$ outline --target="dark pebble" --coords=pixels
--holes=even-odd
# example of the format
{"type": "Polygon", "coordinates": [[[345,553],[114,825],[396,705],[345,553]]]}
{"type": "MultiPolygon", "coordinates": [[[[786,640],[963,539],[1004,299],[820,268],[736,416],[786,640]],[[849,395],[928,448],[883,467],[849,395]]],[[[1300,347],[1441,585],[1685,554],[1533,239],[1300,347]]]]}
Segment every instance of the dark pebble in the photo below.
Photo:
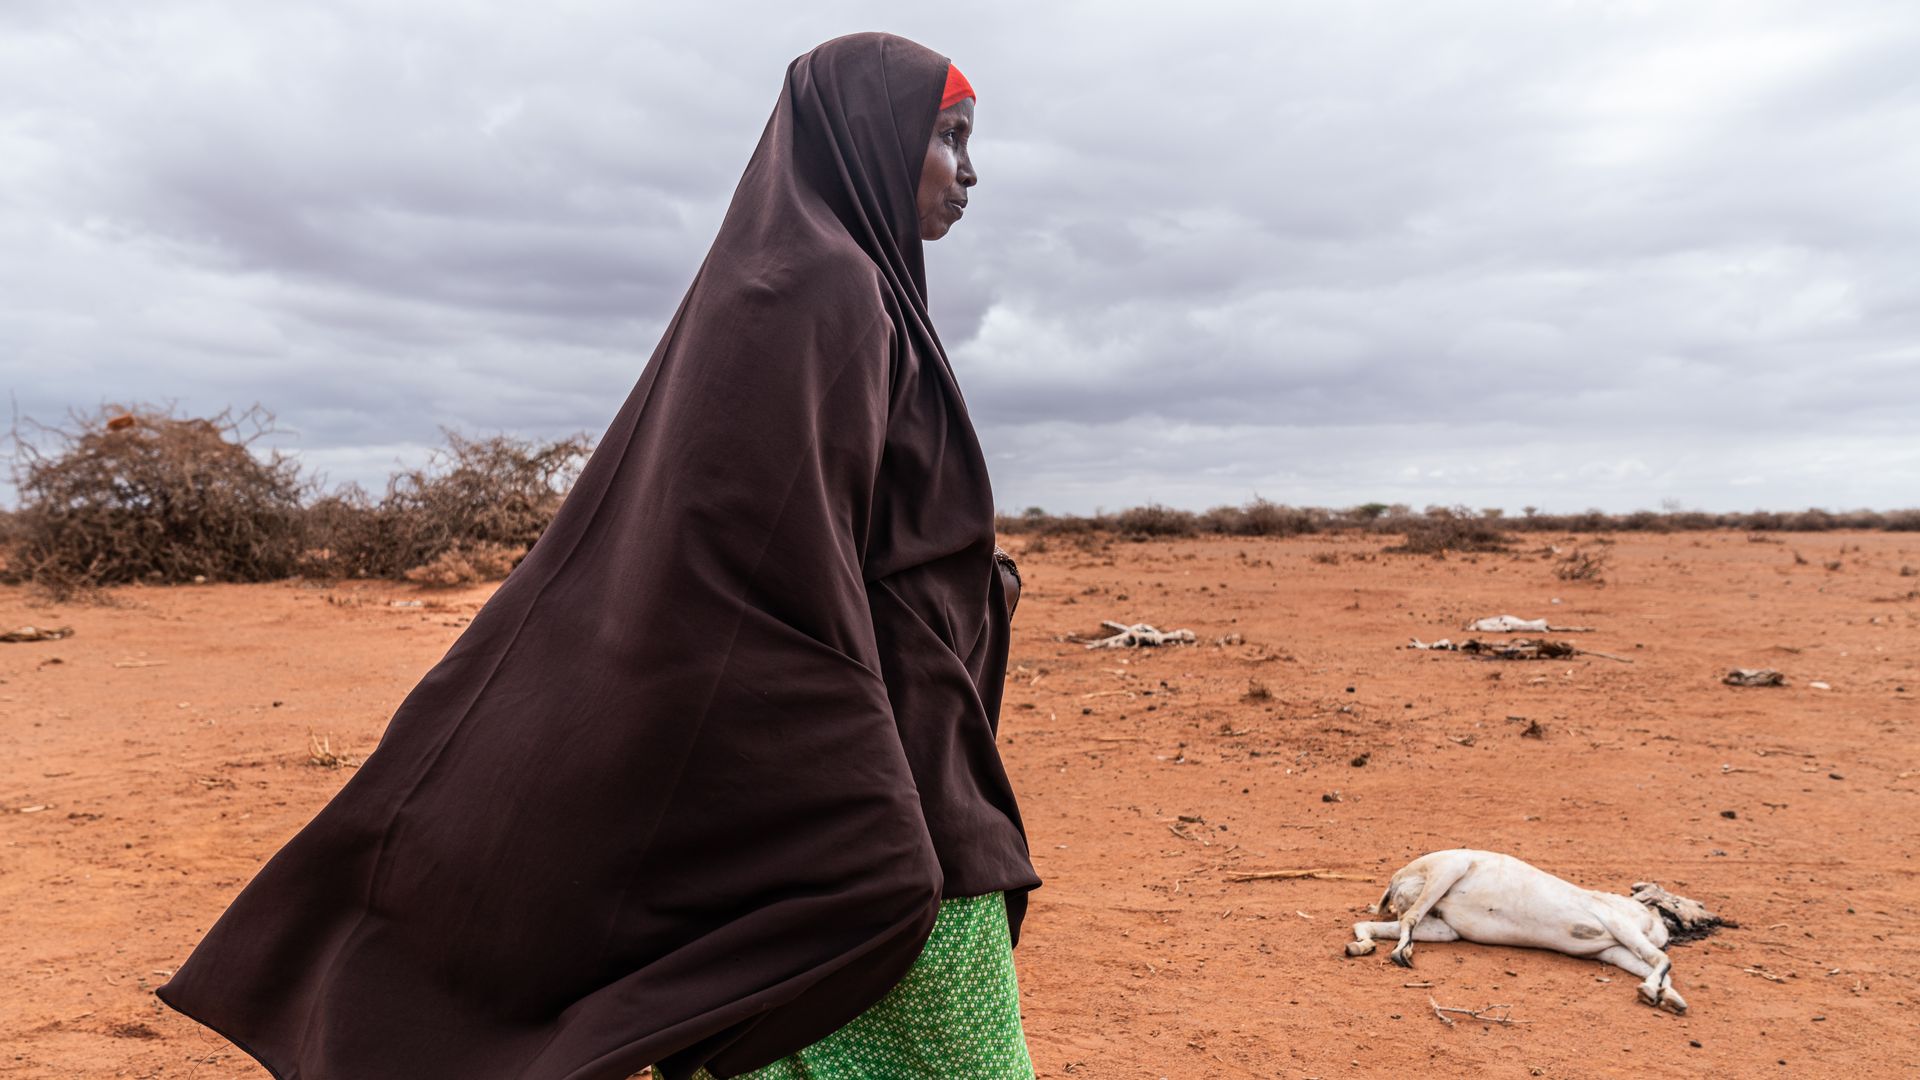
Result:
{"type": "Polygon", "coordinates": [[[1843,775],[1838,773],[1830,773],[1828,778],[1838,781],[1844,779],[1843,775]]]}
{"type": "Polygon", "coordinates": [[[1737,811],[1730,809],[1720,811],[1720,816],[1726,819],[1737,819],[1737,811]]]}
{"type": "Polygon", "coordinates": [[[1702,1048],[1702,1043],[1697,1040],[1690,1040],[1689,1045],[1694,1048],[1702,1048]]]}

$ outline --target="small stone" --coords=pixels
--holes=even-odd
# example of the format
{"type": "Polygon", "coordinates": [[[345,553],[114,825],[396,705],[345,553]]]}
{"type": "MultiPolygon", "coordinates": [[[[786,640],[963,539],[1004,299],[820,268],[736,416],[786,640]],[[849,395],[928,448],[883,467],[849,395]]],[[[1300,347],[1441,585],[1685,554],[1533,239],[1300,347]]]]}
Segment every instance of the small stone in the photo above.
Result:
{"type": "Polygon", "coordinates": [[[1351,759],[1350,764],[1354,768],[1364,767],[1368,762],[1370,758],[1370,752],[1364,752],[1351,759]]]}
{"type": "Polygon", "coordinates": [[[1702,1048],[1702,1043],[1698,1040],[1689,1040],[1689,1045],[1693,1048],[1702,1048]]]}
{"type": "Polygon", "coordinates": [[[1728,809],[1720,811],[1720,817],[1727,819],[1737,819],[1737,812],[1731,809],[1728,809]]]}
{"type": "Polygon", "coordinates": [[[1830,779],[1837,781],[1843,780],[1844,776],[1836,772],[1828,774],[1830,779]]]}

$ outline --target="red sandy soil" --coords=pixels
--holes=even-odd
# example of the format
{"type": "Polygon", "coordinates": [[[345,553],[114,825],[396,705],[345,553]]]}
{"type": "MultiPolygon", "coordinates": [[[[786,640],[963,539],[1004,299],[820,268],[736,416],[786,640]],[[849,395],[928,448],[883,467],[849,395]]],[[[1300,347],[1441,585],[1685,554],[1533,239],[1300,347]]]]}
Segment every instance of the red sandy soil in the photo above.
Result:
{"type": "MultiPolygon", "coordinates": [[[[1920,935],[1903,923],[1919,899],[1920,576],[1920,535],[1798,534],[1762,541],[1726,534],[1522,539],[1608,553],[1605,585],[1559,580],[1541,555],[1389,556],[1373,537],[1050,544],[1030,551],[1001,737],[1042,877],[1017,956],[1027,1031],[1039,1076],[1053,1078],[1428,1076],[1896,1076],[1920,1071],[1920,935]],[[1740,928],[1673,950],[1676,985],[1693,1007],[1683,1018],[1641,1006],[1625,972],[1557,954],[1458,943],[1419,945],[1413,970],[1341,955],[1350,927],[1396,867],[1426,850],[1465,846],[1506,851],[1586,886],[1620,891],[1650,878],[1740,921],[1740,928]],[[1567,639],[1632,660],[1491,661],[1403,649],[1409,636],[1459,638],[1467,620],[1502,612],[1597,628],[1567,639]],[[1196,646],[1090,651],[1075,642],[1108,618],[1195,630],[1196,646]],[[1514,1026],[1436,1019],[1429,1005],[1510,1005],[1514,1026]],[[1783,669],[1787,688],[1733,690],[1719,680],[1734,665],[1783,669]],[[1226,880],[1234,872],[1317,867],[1364,880],[1226,880]]],[[[310,732],[350,757],[372,749],[391,711],[491,590],[296,583],[117,590],[112,606],[47,605],[23,590],[0,590],[0,625],[72,625],[69,640],[0,646],[0,1076],[53,1077],[264,1077],[245,1055],[161,1005],[151,994],[248,878],[350,775],[309,763],[310,732]]]]}

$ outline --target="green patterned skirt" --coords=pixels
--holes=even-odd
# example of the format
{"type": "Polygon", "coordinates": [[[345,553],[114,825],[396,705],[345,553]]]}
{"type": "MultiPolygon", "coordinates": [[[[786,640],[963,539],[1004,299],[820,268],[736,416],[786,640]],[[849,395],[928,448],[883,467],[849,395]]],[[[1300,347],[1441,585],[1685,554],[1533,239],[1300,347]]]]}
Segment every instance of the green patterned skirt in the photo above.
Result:
{"type": "MultiPolygon", "coordinates": [[[[740,1076],[739,1080],[1028,1080],[1035,1078],[1021,1023],[1004,893],[943,899],[929,940],[904,978],[884,997],[836,1031],[792,1055],[740,1076]]],[[[705,1069],[699,1069],[689,1080],[714,1080],[705,1069]]],[[[655,1080],[669,1080],[655,1068],[655,1080]]]]}

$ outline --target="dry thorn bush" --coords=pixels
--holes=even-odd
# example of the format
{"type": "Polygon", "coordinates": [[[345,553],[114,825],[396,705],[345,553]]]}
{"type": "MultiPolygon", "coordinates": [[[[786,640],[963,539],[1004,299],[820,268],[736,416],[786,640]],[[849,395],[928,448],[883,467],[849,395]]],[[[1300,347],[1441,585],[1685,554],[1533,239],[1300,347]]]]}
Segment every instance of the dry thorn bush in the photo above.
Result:
{"type": "Polygon", "coordinates": [[[1432,507],[1423,516],[1399,515],[1382,518],[1377,527],[1384,531],[1400,532],[1403,536],[1402,543],[1384,548],[1384,552],[1400,554],[1428,554],[1442,557],[1451,552],[1504,552],[1509,550],[1509,537],[1493,517],[1485,516],[1463,507],[1432,507]]]}
{"type": "Polygon", "coordinates": [[[182,418],[173,406],[107,406],[92,413],[70,413],[64,425],[16,421],[11,434],[14,447],[13,472],[21,503],[9,522],[8,579],[31,581],[62,597],[128,582],[178,583],[195,580],[260,581],[291,575],[299,559],[302,498],[307,492],[295,462],[279,452],[257,455],[249,445],[272,430],[272,415],[257,405],[242,412],[224,411],[210,418],[182,418]]]}

